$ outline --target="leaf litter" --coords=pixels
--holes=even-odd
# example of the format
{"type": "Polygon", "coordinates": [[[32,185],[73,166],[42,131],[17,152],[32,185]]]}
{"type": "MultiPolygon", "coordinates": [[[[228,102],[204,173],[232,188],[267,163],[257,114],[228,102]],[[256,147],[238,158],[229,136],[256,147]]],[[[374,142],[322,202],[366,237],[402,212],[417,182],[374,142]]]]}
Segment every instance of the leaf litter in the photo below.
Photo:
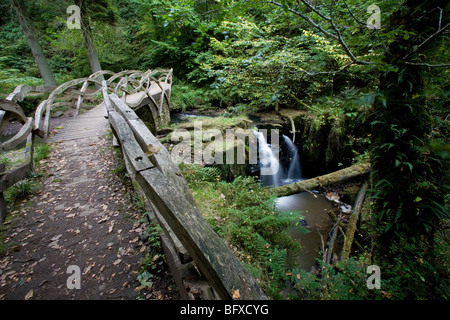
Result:
{"type": "Polygon", "coordinates": [[[9,249],[0,261],[0,299],[97,299],[114,294],[111,298],[118,299],[136,299],[140,296],[145,298],[170,299],[175,295],[170,274],[161,278],[140,272],[141,262],[148,250],[137,234],[142,235],[143,230],[140,223],[132,223],[142,218],[134,209],[129,196],[124,196],[130,189],[112,173],[115,161],[113,153],[107,149],[111,142],[104,138],[91,138],[77,141],[77,147],[90,152],[77,153],[73,142],[65,142],[53,145],[52,151],[39,170],[45,173],[47,177],[42,184],[42,190],[29,199],[29,205],[20,209],[20,214],[8,226],[9,234],[5,239],[9,249]],[[77,265],[81,270],[81,290],[69,290],[66,285],[66,281],[71,274],[66,272],[69,265],[77,265]],[[54,183],[55,176],[59,182],[54,183]]]}

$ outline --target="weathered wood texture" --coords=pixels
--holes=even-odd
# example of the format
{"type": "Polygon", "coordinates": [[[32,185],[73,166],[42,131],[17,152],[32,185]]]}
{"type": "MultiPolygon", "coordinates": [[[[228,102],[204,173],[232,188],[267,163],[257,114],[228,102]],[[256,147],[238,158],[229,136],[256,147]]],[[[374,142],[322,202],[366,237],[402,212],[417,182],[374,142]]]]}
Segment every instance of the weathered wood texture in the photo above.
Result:
{"type": "Polygon", "coordinates": [[[321,176],[286,185],[273,188],[271,190],[273,194],[279,197],[282,196],[286,196],[305,191],[308,191],[318,187],[322,187],[335,184],[355,177],[369,173],[370,169],[370,163],[358,163],[347,168],[340,170],[321,176]]]}
{"type": "Polygon", "coordinates": [[[131,163],[134,171],[136,180],[147,197],[157,209],[160,214],[159,219],[164,219],[162,226],[167,224],[189,253],[201,272],[222,299],[231,299],[235,290],[239,290],[241,299],[268,299],[263,292],[222,239],[217,235],[203,218],[196,206],[188,187],[177,167],[172,161],[168,152],[147,128],[131,109],[115,94],[110,94],[110,99],[115,111],[109,112],[109,119],[114,131],[118,138],[125,156],[131,163]],[[131,160],[140,155],[149,154],[149,149],[154,151],[150,156],[153,166],[145,169],[131,160]],[[135,144],[130,142],[132,133],[135,138],[135,144]]]}
{"type": "Polygon", "coordinates": [[[159,151],[149,156],[149,158],[156,167],[170,180],[184,193],[186,198],[193,204],[196,204],[190,192],[190,190],[177,165],[172,160],[170,153],[150,131],[147,127],[131,108],[126,105],[117,95],[113,93],[109,96],[112,105],[126,120],[134,134],[136,140],[144,151],[145,152],[152,151],[148,149],[159,149],[159,151]]]}
{"type": "Polygon", "coordinates": [[[27,118],[22,109],[16,102],[13,102],[6,99],[2,99],[1,101],[0,99],[0,109],[4,111],[9,112],[14,116],[21,122],[23,123],[27,122],[27,118]]]}
{"type": "Polygon", "coordinates": [[[33,89],[34,87],[27,88],[22,86],[17,88],[13,93],[9,95],[6,99],[0,100],[0,130],[1,128],[0,135],[3,131],[3,129],[11,117],[17,118],[23,125],[17,134],[0,144],[0,151],[1,153],[12,150],[26,140],[25,155],[24,153],[25,164],[10,171],[5,171],[5,167],[4,164],[0,170],[0,224],[5,221],[7,213],[7,208],[3,193],[4,190],[12,186],[18,182],[26,178],[33,169],[33,152],[34,134],[32,130],[34,121],[33,117],[26,117],[22,109],[15,101],[21,101],[25,93],[29,90],[33,89]]]}
{"type": "Polygon", "coordinates": [[[32,92],[50,92],[56,87],[50,86],[36,86],[24,85],[20,85],[15,88],[15,89],[6,99],[13,102],[18,102],[22,101],[27,93],[32,92]]]}
{"type": "Polygon", "coordinates": [[[27,140],[25,151],[25,157],[26,163],[19,167],[7,172],[3,172],[4,170],[0,174],[0,223],[4,222],[7,214],[7,210],[6,203],[4,200],[3,191],[17,183],[22,180],[28,177],[29,173],[33,170],[33,154],[32,150],[33,146],[33,133],[29,133],[28,136],[24,136],[27,140]]]}
{"type": "Polygon", "coordinates": [[[0,143],[0,152],[5,152],[13,149],[25,140],[31,132],[32,130],[33,118],[29,117],[27,121],[22,127],[19,131],[18,133],[8,140],[2,143],[0,143]]]}

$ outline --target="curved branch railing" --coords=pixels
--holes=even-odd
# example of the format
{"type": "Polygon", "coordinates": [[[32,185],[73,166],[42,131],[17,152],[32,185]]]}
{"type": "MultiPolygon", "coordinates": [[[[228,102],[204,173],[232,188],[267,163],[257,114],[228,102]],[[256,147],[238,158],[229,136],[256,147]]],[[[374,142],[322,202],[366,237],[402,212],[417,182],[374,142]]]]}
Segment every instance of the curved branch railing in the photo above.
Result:
{"type": "Polygon", "coordinates": [[[0,224],[5,221],[7,213],[7,208],[3,193],[8,188],[27,177],[33,168],[33,155],[34,134],[32,130],[33,121],[33,117],[26,117],[22,109],[15,101],[22,100],[26,91],[33,91],[23,86],[16,90],[5,99],[0,100],[0,135],[3,135],[3,130],[9,122],[10,118],[14,117],[23,124],[19,131],[12,137],[1,143],[0,144],[0,152],[3,153],[12,150],[26,140],[24,155],[24,164],[21,165],[8,171],[5,164],[0,164],[0,224]]]}
{"type": "MultiPolygon", "coordinates": [[[[172,80],[172,70],[150,70],[144,73],[132,70],[114,74],[109,71],[102,71],[94,74],[87,78],[76,79],[65,83],[52,90],[48,98],[40,103],[35,112],[35,118],[26,117],[19,105],[12,99],[22,99],[27,88],[19,88],[10,100],[0,100],[0,121],[7,121],[12,115],[24,124],[16,135],[0,145],[0,150],[9,150],[27,138],[26,152],[29,162],[18,169],[8,173],[0,173],[0,217],[2,222],[7,214],[3,196],[3,190],[24,178],[32,168],[32,154],[34,135],[38,134],[44,137],[48,135],[51,111],[57,97],[68,90],[78,98],[76,109],[81,107],[80,98],[96,95],[101,89],[107,118],[117,142],[120,144],[128,172],[137,183],[144,194],[164,232],[161,236],[165,250],[170,257],[168,263],[177,272],[172,272],[181,293],[186,295],[185,276],[188,269],[196,269],[196,274],[207,280],[208,287],[204,287],[212,299],[267,299],[264,293],[232,252],[228,246],[213,230],[203,218],[195,203],[189,188],[177,165],[172,161],[169,151],[165,148],[126,102],[128,96],[138,95],[149,97],[140,101],[133,107],[137,109],[146,104],[151,108],[156,109],[161,119],[169,109],[172,80]],[[93,93],[85,93],[90,84],[101,86],[93,93]],[[95,79],[101,74],[113,76],[101,83],[95,79]],[[180,255],[185,253],[186,262],[181,261],[180,255]],[[82,84],[81,90],[73,89],[82,84]],[[123,93],[122,98],[117,93],[123,93]]],[[[193,281],[190,275],[187,281],[193,281]]]]}
{"type": "MultiPolygon", "coordinates": [[[[75,117],[79,114],[81,107],[84,98],[91,98],[96,96],[102,92],[102,83],[96,79],[101,75],[112,75],[106,80],[107,89],[117,94],[122,94],[125,100],[128,95],[144,92],[148,98],[145,102],[142,98],[134,108],[139,108],[150,103],[153,105],[148,108],[156,107],[158,111],[158,119],[170,109],[170,99],[172,80],[172,70],[156,69],[158,70],[149,70],[144,73],[138,70],[127,70],[117,73],[107,70],[103,70],[92,74],[86,78],[75,79],[67,82],[53,89],[47,99],[41,102],[36,109],[34,121],[34,128],[39,136],[46,138],[49,134],[51,111],[55,105],[54,100],[66,91],[70,89],[73,96],[77,96],[77,101],[75,107],[75,117]],[[98,89],[90,93],[86,93],[90,84],[95,84],[98,89]],[[82,84],[81,90],[72,90],[81,84],[82,84]],[[158,79],[153,76],[157,74],[161,74],[158,79]],[[160,89],[151,91],[156,86],[160,89]],[[45,119],[42,118],[45,111],[45,119]],[[114,83],[118,80],[117,84],[114,83]]],[[[157,120],[156,122],[158,126],[167,122],[167,115],[165,121],[157,120]]]]}
{"type": "MultiPolygon", "coordinates": [[[[0,153],[7,152],[15,148],[26,140],[25,154],[26,164],[6,173],[6,166],[0,163],[0,223],[5,221],[7,210],[3,195],[3,191],[26,177],[33,167],[32,155],[34,146],[33,144],[35,135],[46,138],[49,133],[52,108],[67,104],[66,102],[54,102],[59,97],[70,89],[70,95],[76,98],[75,109],[75,117],[79,114],[83,99],[92,98],[101,93],[103,84],[95,79],[101,75],[111,75],[106,81],[106,90],[119,94],[123,94],[123,99],[128,94],[135,93],[141,89],[146,90],[155,82],[161,89],[161,96],[170,102],[170,88],[159,85],[160,80],[151,76],[160,73],[166,77],[165,84],[168,78],[172,79],[172,70],[151,70],[144,72],[137,70],[127,70],[117,73],[107,70],[98,71],[85,78],[75,79],[62,84],[57,87],[41,86],[19,85],[4,99],[0,100],[0,136],[2,135],[11,118],[15,118],[23,125],[16,134],[0,144],[0,153]],[[22,101],[29,92],[50,92],[48,98],[40,102],[34,113],[34,117],[27,117],[18,103],[22,101]],[[88,86],[93,84],[98,87],[94,92],[87,93],[88,86]],[[75,89],[82,83],[80,91],[75,89]],[[142,84],[146,84],[145,89],[142,84]]],[[[153,98],[150,102],[156,105],[158,100],[153,98]]]]}

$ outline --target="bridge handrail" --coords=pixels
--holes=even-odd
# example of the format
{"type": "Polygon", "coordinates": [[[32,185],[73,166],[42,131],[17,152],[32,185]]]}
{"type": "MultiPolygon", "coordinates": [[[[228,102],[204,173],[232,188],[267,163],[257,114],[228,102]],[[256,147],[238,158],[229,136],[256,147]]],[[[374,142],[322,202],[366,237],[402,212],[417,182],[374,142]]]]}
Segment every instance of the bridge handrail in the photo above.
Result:
{"type": "MultiPolygon", "coordinates": [[[[3,193],[8,188],[20,181],[26,178],[33,169],[33,150],[34,146],[33,117],[26,117],[22,109],[15,101],[24,99],[23,98],[24,93],[23,86],[8,96],[6,99],[0,100],[0,124],[1,134],[3,134],[3,125],[6,124],[11,116],[15,117],[23,124],[20,130],[12,137],[0,144],[0,153],[4,153],[13,149],[21,143],[26,141],[24,156],[25,163],[18,167],[12,170],[7,172],[5,164],[0,164],[0,224],[5,221],[7,213],[7,208],[3,193]]],[[[24,90],[32,91],[29,87],[24,90]]]]}
{"type": "MultiPolygon", "coordinates": [[[[89,77],[76,79],[67,82],[56,87],[19,85],[15,89],[8,97],[10,102],[22,101],[26,93],[31,91],[42,92],[50,92],[49,97],[38,105],[35,111],[33,130],[41,137],[46,138],[49,133],[51,110],[58,105],[67,103],[54,102],[55,99],[64,92],[69,90],[72,95],[77,98],[75,106],[75,117],[79,114],[82,102],[84,98],[94,97],[101,92],[102,83],[97,80],[98,77],[104,75],[111,75],[106,81],[108,89],[117,93],[122,92],[126,94],[137,91],[138,88],[142,88],[142,84],[146,81],[150,81],[149,84],[155,82],[161,89],[161,93],[163,97],[158,108],[160,111],[164,99],[170,107],[170,94],[171,88],[167,87],[166,83],[168,83],[167,78],[171,78],[172,70],[160,69],[149,70],[145,73],[138,70],[127,70],[117,73],[107,70],[103,70],[93,73],[89,77]],[[90,83],[97,85],[97,90],[90,93],[85,93],[90,83]],[[159,79],[151,79],[150,75],[162,73],[159,79]],[[165,77],[165,86],[166,90],[158,83],[165,77]],[[74,87],[82,84],[81,90],[75,90],[74,87]],[[119,78],[118,84],[113,83],[119,78]],[[45,117],[43,117],[45,111],[45,117]]],[[[152,98],[151,102],[156,105],[156,101],[152,98]]]]}
{"type": "Polygon", "coordinates": [[[159,213],[158,218],[163,229],[168,226],[170,230],[165,229],[166,233],[173,232],[187,250],[202,273],[217,293],[221,299],[232,299],[233,293],[238,289],[240,299],[264,300],[268,299],[263,292],[222,239],[218,236],[204,219],[196,206],[189,189],[177,166],[172,162],[169,152],[165,148],[130,107],[114,93],[108,95],[104,87],[104,98],[109,121],[112,129],[121,146],[124,159],[129,165],[136,180],[146,196],[154,205],[159,213]]]}

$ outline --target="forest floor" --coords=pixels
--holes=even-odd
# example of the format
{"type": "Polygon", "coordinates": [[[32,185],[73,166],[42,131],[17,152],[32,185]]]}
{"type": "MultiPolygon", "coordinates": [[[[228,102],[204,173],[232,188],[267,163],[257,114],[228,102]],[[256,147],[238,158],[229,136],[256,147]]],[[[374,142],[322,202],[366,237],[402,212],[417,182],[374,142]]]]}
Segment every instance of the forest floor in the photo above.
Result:
{"type": "Polygon", "coordinates": [[[143,212],[138,210],[133,202],[131,187],[112,172],[117,169],[118,161],[111,149],[111,140],[105,135],[93,136],[51,144],[52,149],[47,159],[43,160],[36,170],[43,175],[40,189],[21,203],[19,208],[10,213],[12,217],[0,230],[3,248],[0,258],[0,299],[46,299],[79,299],[83,300],[100,299],[173,299],[176,295],[176,288],[166,265],[162,265],[158,277],[154,277],[152,286],[142,286],[137,277],[144,267],[142,261],[153,251],[142,239],[147,223],[143,212]],[[69,266],[77,266],[80,270],[80,289],[70,289],[67,280],[77,274],[70,271],[69,266]]]}

